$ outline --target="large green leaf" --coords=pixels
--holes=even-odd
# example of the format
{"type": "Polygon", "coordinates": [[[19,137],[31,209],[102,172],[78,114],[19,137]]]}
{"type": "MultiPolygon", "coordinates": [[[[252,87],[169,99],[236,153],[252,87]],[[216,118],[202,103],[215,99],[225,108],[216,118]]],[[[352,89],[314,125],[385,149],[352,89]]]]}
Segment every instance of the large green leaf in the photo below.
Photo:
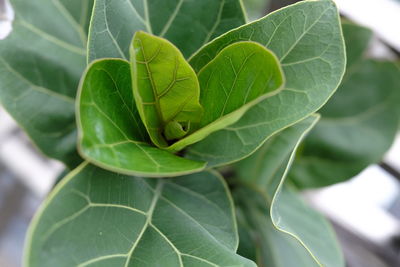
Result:
{"type": "Polygon", "coordinates": [[[190,160],[178,156],[150,145],[150,141],[139,115],[134,99],[131,85],[130,66],[128,62],[120,59],[104,59],[92,62],[82,79],[78,94],[77,115],[79,134],[79,146],[82,156],[95,164],[107,169],[121,173],[148,176],[175,176],[198,171],[204,168],[205,163],[190,160]]]}
{"type": "Polygon", "coordinates": [[[195,124],[194,132],[190,135],[172,145],[169,149],[177,151],[190,144],[200,141],[210,134],[234,123],[240,119],[247,110],[264,99],[278,93],[283,86],[284,80],[282,71],[279,63],[275,55],[264,47],[257,43],[253,42],[238,42],[225,48],[198,73],[201,92],[200,103],[204,109],[204,113],[199,123],[195,124]]]}
{"type": "MultiPolygon", "coordinates": [[[[259,193],[246,188],[242,188],[234,193],[237,200],[237,212],[240,242],[238,253],[242,255],[253,255],[252,259],[256,262],[258,267],[314,267],[319,266],[317,263],[297,240],[291,236],[276,229],[270,217],[270,211],[265,202],[265,198],[259,193]],[[244,243],[245,239],[242,238],[247,235],[249,239],[245,245],[244,243]],[[250,199],[248,196],[252,196],[250,199]]],[[[290,207],[291,212],[295,210],[290,207]]],[[[294,200],[299,202],[299,199],[294,200]]]]}
{"type": "Polygon", "coordinates": [[[349,62],[347,68],[347,72],[339,89],[326,106],[321,109],[322,119],[306,140],[303,147],[296,160],[290,175],[299,187],[316,187],[329,185],[346,180],[356,175],[369,165],[380,161],[393,142],[399,125],[400,117],[399,111],[400,95],[400,70],[393,62],[365,59],[364,54],[371,35],[369,30],[353,24],[345,23],[343,25],[349,62]]]}
{"type": "MultiPolygon", "coordinates": [[[[258,192],[262,198],[265,206],[263,212],[258,206],[256,199],[248,198],[258,193],[248,193],[241,196],[238,200],[253,206],[254,210],[247,208],[243,210],[255,225],[257,231],[266,231],[259,229],[260,223],[268,220],[259,214],[266,211],[270,213],[272,223],[280,232],[287,234],[286,239],[279,235],[275,235],[270,238],[281,238],[278,244],[289,242],[287,237],[291,237],[298,242],[296,246],[303,246],[303,250],[309,253],[308,257],[315,260],[318,265],[335,267],[344,266],[343,257],[338,247],[336,239],[330,226],[322,216],[305,205],[294,193],[284,186],[284,182],[297,148],[304,137],[318,121],[319,116],[313,115],[276,135],[268,141],[256,153],[235,165],[241,183],[258,192]],[[256,202],[251,204],[251,200],[256,202]]],[[[269,252],[268,253],[278,253],[276,266],[281,266],[278,261],[293,260],[291,265],[281,265],[286,267],[293,266],[310,266],[308,265],[296,265],[295,258],[289,259],[281,259],[283,252],[269,252]]],[[[309,262],[311,259],[305,259],[305,252],[296,255],[300,258],[296,262],[309,262]]],[[[295,248],[295,243],[291,242],[291,249],[299,251],[301,249],[295,248]]],[[[275,246],[267,243],[268,238],[263,245],[275,246]]],[[[269,250],[275,251],[277,247],[269,248],[269,250]]]]}
{"type": "Polygon", "coordinates": [[[188,157],[195,159],[200,159],[208,162],[209,166],[218,166],[239,160],[247,156],[257,149],[263,142],[277,132],[299,121],[319,109],[335,91],[340,82],[344,72],[345,64],[345,54],[340,22],[337,9],[334,3],[328,0],[318,0],[314,1],[304,1],[274,12],[259,20],[231,31],[212,41],[191,58],[190,63],[197,72],[215,57],[223,48],[238,41],[249,40],[257,42],[268,48],[276,54],[282,65],[286,78],[286,86],[280,93],[264,100],[252,108],[235,124],[223,130],[214,133],[188,149],[188,157]]]}
{"type": "Polygon", "coordinates": [[[201,46],[219,35],[231,29],[239,26],[245,23],[245,18],[240,0],[207,0],[195,1],[173,0],[96,0],[89,36],[89,61],[100,58],[108,57],[129,58],[129,49],[133,34],[137,31],[142,30],[166,38],[176,45],[182,52],[185,57],[189,56],[201,46]]]}
{"type": "Polygon", "coordinates": [[[80,76],[85,67],[86,45],[86,26],[90,14],[92,1],[86,0],[56,0],[52,1],[44,0],[27,1],[23,0],[12,0],[11,2],[16,14],[11,35],[6,40],[0,41],[0,100],[5,109],[9,112],[32,139],[39,149],[46,155],[60,160],[71,166],[77,165],[80,159],[76,151],[76,131],[74,111],[74,99],[80,76]]]}
{"type": "Polygon", "coordinates": [[[171,179],[147,179],[125,176],[109,172],[84,163],[62,180],[43,204],[30,226],[25,251],[25,263],[27,267],[82,266],[141,266],[161,266],[165,267],[186,266],[251,266],[256,267],[254,263],[236,254],[238,239],[232,201],[228,190],[223,180],[217,173],[207,172],[171,179]]]}
{"type": "Polygon", "coordinates": [[[199,121],[202,115],[203,111],[202,107],[199,102],[200,92],[199,84],[196,74],[180,52],[172,43],[164,39],[139,31],[134,36],[131,49],[131,56],[133,89],[136,102],[139,113],[153,143],[159,147],[168,147],[167,141],[181,138],[188,133],[192,124],[199,121]]]}

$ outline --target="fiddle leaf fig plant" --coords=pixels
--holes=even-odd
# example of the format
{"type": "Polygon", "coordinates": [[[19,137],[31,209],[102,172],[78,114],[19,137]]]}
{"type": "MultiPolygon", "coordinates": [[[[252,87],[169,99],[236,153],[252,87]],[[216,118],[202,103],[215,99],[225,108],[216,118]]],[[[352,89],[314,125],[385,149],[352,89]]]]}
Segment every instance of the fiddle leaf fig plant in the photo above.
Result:
{"type": "Polygon", "coordinates": [[[69,173],[53,189],[33,219],[27,235],[24,262],[27,267],[82,266],[191,266],[301,266],[345,266],[335,237],[327,221],[299,199],[297,190],[286,177],[301,141],[319,121],[319,115],[315,114],[332,96],[342,80],[346,64],[346,53],[338,11],[332,0],[303,1],[274,12],[249,24],[240,0],[204,0],[200,1],[150,0],[75,0],[35,1],[11,0],[16,16],[13,33],[5,40],[0,42],[0,99],[2,104],[27,132],[36,146],[47,155],[65,163],[69,173]]]}

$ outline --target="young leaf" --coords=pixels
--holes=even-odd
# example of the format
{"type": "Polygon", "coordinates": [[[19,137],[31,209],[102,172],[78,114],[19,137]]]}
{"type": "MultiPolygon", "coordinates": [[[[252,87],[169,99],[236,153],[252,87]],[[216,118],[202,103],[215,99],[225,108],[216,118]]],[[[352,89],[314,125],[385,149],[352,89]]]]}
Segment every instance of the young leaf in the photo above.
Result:
{"type": "Polygon", "coordinates": [[[81,160],[76,151],[76,131],[74,109],[74,99],[81,74],[85,67],[86,45],[86,30],[87,20],[90,16],[92,1],[86,0],[64,0],[56,1],[38,0],[34,1],[16,0],[10,0],[15,13],[12,33],[4,40],[0,40],[0,102],[25,131],[39,149],[48,156],[59,160],[72,167],[76,166],[81,160]]]}
{"type": "Polygon", "coordinates": [[[163,266],[167,267],[184,266],[232,266],[255,267],[254,263],[236,254],[238,239],[232,200],[225,182],[217,173],[207,172],[171,179],[146,179],[112,173],[84,163],[62,180],[43,204],[30,226],[25,251],[25,267],[82,266],[163,266]]]}
{"type": "MultiPolygon", "coordinates": [[[[344,261],[333,232],[329,224],[321,215],[309,208],[301,201],[289,189],[284,187],[284,181],[295,155],[297,148],[304,137],[313,127],[317,123],[319,116],[313,115],[298,123],[284,130],[272,138],[266,143],[259,150],[249,157],[237,164],[236,169],[239,175],[240,180],[246,185],[254,190],[259,191],[264,199],[264,203],[270,214],[273,225],[281,232],[289,235],[299,242],[309,254],[309,255],[319,266],[330,266],[335,267],[344,266],[344,261]],[[319,238],[314,238],[317,232],[319,238]]],[[[247,193],[243,198],[255,194],[247,193]]]]}
{"type": "Polygon", "coordinates": [[[217,56],[221,50],[233,43],[247,40],[260,43],[272,51],[278,58],[281,63],[286,80],[285,87],[280,93],[264,100],[248,110],[244,116],[236,123],[222,130],[213,133],[201,141],[187,148],[187,157],[208,162],[209,167],[222,165],[237,161],[251,154],[264,142],[274,134],[308,116],[319,109],[330,97],[334,93],[342,78],[345,67],[345,54],[340,22],[337,9],[332,0],[316,0],[314,1],[303,1],[274,12],[259,20],[233,30],[217,38],[202,48],[190,59],[190,63],[197,72],[217,56]]]}
{"type": "Polygon", "coordinates": [[[157,148],[149,144],[149,138],[139,116],[134,99],[131,85],[130,66],[128,62],[117,59],[105,59],[98,61],[94,61],[88,68],[82,79],[78,94],[77,109],[77,117],[79,133],[79,149],[82,156],[97,165],[112,171],[121,173],[148,176],[171,176],[200,171],[206,163],[186,159],[157,148]]]}
{"type": "Polygon", "coordinates": [[[115,0],[96,0],[89,34],[88,55],[89,62],[101,58],[113,57],[128,59],[132,37],[136,31],[144,31],[168,39],[178,47],[186,58],[207,42],[231,29],[239,26],[245,23],[245,17],[240,0],[203,0],[199,1],[167,0],[146,0],[142,1],[130,0],[125,1],[115,0]]]}
{"type": "Polygon", "coordinates": [[[186,138],[180,140],[167,149],[174,151],[178,151],[187,145],[192,144],[201,140],[211,133],[224,128],[234,123],[250,108],[266,98],[278,93],[283,86],[284,80],[283,74],[278,60],[274,54],[259,44],[254,42],[238,42],[225,48],[210,62],[198,73],[201,92],[200,104],[204,107],[204,113],[199,122],[194,125],[194,132],[186,138]]]}
{"type": "Polygon", "coordinates": [[[399,109],[400,97],[400,70],[394,62],[365,59],[364,54],[372,34],[369,30],[353,24],[345,23],[343,27],[345,35],[347,54],[350,60],[347,66],[347,72],[337,92],[327,104],[321,110],[322,119],[306,140],[303,148],[297,158],[289,175],[300,188],[325,186],[344,181],[353,177],[371,164],[379,162],[390,147],[397,133],[400,119],[399,109]]]}
{"type": "Polygon", "coordinates": [[[188,132],[182,129],[184,125],[190,127],[191,124],[199,121],[202,115],[203,110],[199,102],[200,89],[197,77],[193,70],[176,47],[167,40],[140,31],[135,33],[132,44],[131,51],[131,58],[133,90],[137,107],[140,115],[153,143],[159,147],[168,147],[167,139],[172,140],[180,138],[188,132]]]}

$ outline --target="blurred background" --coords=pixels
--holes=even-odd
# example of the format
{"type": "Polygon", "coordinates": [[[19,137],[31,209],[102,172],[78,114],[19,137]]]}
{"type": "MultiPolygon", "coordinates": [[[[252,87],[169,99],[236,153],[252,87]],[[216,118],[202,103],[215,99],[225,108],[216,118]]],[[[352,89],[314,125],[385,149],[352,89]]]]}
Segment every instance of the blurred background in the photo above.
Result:
{"type": "MultiPolygon", "coordinates": [[[[343,249],[348,267],[363,267],[400,266],[400,136],[398,136],[392,147],[380,163],[370,166],[357,176],[346,182],[316,190],[309,190],[304,193],[304,198],[317,209],[328,217],[334,226],[343,249]]],[[[49,160],[38,152],[15,122],[0,106],[0,267],[21,267],[21,262],[24,239],[28,225],[35,211],[54,185],[58,177],[62,175],[63,165],[55,161],[49,160]]],[[[395,60],[399,60],[400,46],[400,0],[335,0],[342,15],[353,22],[366,26],[374,31],[374,40],[369,49],[369,57],[395,60]]],[[[291,0],[243,0],[250,22],[274,10],[295,2],[291,0]]],[[[6,0],[0,0],[0,39],[4,39],[12,29],[13,12],[6,0]]]]}

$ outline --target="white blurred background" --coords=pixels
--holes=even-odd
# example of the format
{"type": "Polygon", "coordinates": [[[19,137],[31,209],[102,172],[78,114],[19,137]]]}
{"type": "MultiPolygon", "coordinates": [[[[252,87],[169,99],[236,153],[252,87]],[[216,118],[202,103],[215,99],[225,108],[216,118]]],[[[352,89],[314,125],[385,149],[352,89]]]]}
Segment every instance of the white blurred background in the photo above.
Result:
{"type": "MultiPolygon", "coordinates": [[[[371,166],[349,181],[322,189],[305,192],[304,197],[316,208],[329,217],[336,229],[349,267],[363,267],[400,266],[400,135],[380,165],[371,166]]],[[[60,163],[48,159],[39,154],[25,135],[7,113],[0,106],[0,267],[21,267],[23,243],[26,230],[30,220],[38,206],[54,184],[57,177],[64,169],[60,163]]],[[[370,52],[374,57],[397,59],[400,52],[400,0],[335,0],[343,16],[374,30],[375,39],[370,52]]],[[[265,15],[268,6],[274,9],[295,2],[287,0],[268,1],[264,0],[242,0],[249,11],[249,20],[265,15]]],[[[0,39],[4,39],[12,29],[13,12],[6,0],[0,0],[0,39]]]]}

